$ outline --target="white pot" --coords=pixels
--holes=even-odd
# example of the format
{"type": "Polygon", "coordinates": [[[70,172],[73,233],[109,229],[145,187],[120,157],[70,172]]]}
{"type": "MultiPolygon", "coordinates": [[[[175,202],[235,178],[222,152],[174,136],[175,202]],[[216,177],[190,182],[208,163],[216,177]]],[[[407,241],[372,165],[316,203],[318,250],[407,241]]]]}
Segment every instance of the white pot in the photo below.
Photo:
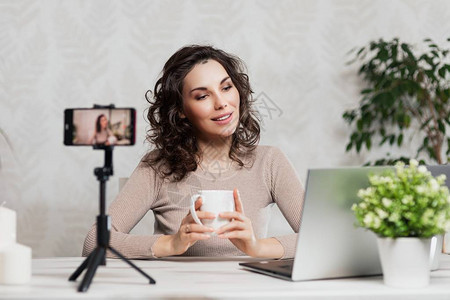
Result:
{"type": "Polygon", "coordinates": [[[431,270],[432,271],[438,270],[440,261],[441,253],[443,253],[443,235],[436,235],[438,236],[434,236],[431,240],[430,256],[431,270]]]}
{"type": "Polygon", "coordinates": [[[418,288],[428,286],[430,278],[430,256],[431,238],[409,238],[377,238],[378,248],[383,271],[384,283],[389,286],[403,288],[418,288]]]}

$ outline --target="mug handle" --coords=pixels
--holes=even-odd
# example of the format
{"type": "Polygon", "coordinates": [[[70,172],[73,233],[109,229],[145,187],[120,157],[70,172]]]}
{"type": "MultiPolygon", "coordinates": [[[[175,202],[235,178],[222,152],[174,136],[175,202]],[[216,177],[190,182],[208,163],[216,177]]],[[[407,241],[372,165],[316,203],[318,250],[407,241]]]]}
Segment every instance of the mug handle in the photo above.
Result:
{"type": "Polygon", "coordinates": [[[196,213],[195,207],[195,203],[198,198],[202,196],[200,194],[196,194],[191,197],[191,202],[190,211],[193,218],[196,223],[200,225],[203,225],[199,218],[198,217],[196,213]]]}

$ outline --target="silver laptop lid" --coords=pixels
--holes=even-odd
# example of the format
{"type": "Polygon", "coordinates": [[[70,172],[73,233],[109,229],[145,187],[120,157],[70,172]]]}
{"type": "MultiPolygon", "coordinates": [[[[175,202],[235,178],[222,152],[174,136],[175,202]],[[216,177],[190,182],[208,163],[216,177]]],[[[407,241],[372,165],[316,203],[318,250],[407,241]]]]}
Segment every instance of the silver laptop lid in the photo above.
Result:
{"type": "Polygon", "coordinates": [[[447,178],[446,179],[446,185],[450,190],[450,165],[429,165],[431,166],[426,166],[433,176],[437,176],[443,174],[445,174],[447,178]]]}
{"type": "Polygon", "coordinates": [[[356,195],[358,190],[369,185],[367,176],[370,172],[379,173],[390,167],[356,167],[354,168],[312,169],[308,171],[302,219],[299,232],[292,276],[292,280],[301,280],[331,278],[381,274],[381,269],[376,242],[376,234],[354,226],[356,220],[351,209],[352,204],[359,201],[356,195]]]}

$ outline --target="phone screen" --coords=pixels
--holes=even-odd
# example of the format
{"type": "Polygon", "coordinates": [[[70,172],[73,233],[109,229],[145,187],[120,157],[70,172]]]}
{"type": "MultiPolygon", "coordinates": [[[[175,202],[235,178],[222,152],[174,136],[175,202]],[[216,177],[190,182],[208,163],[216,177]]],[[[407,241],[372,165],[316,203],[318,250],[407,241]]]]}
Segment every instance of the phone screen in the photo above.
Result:
{"type": "Polygon", "coordinates": [[[64,145],[92,146],[94,145],[103,146],[127,146],[134,145],[135,141],[135,108],[75,108],[64,110],[64,145]]]}

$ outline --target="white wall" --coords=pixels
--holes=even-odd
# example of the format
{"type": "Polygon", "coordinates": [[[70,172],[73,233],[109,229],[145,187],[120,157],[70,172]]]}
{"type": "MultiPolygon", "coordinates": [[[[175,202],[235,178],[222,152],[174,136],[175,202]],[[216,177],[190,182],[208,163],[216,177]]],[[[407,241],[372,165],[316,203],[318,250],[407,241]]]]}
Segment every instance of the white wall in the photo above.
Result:
{"type": "MultiPolygon", "coordinates": [[[[361,46],[371,39],[399,37],[414,44],[429,36],[441,44],[450,34],[450,1],[397,0],[287,1],[64,1],[10,1],[0,0],[0,128],[9,135],[12,151],[0,137],[1,177],[0,203],[6,201],[6,206],[18,211],[18,241],[32,247],[34,256],[80,256],[83,239],[98,212],[98,184],[93,174],[93,168],[103,163],[103,153],[86,148],[63,146],[63,110],[68,107],[90,107],[94,103],[136,107],[138,114],[136,147],[115,149],[115,174],[108,183],[108,202],[117,193],[119,177],[128,177],[148,147],[143,143],[147,124],[143,117],[147,104],[144,98],[145,90],[152,89],[163,64],[171,54],[185,44],[208,43],[236,54],[246,61],[255,94],[261,96],[257,106],[264,117],[262,144],[278,145],[287,155],[304,181],[307,168],[361,164],[369,158],[367,154],[359,155],[344,153],[350,131],[341,117],[344,110],[354,107],[359,99],[358,92],[362,86],[356,75],[357,66],[344,64],[351,58],[346,54],[354,46],[361,46]],[[264,103],[269,104],[274,111],[264,108],[264,103]]],[[[373,153],[373,157],[382,156],[384,152],[373,153]]]]}

